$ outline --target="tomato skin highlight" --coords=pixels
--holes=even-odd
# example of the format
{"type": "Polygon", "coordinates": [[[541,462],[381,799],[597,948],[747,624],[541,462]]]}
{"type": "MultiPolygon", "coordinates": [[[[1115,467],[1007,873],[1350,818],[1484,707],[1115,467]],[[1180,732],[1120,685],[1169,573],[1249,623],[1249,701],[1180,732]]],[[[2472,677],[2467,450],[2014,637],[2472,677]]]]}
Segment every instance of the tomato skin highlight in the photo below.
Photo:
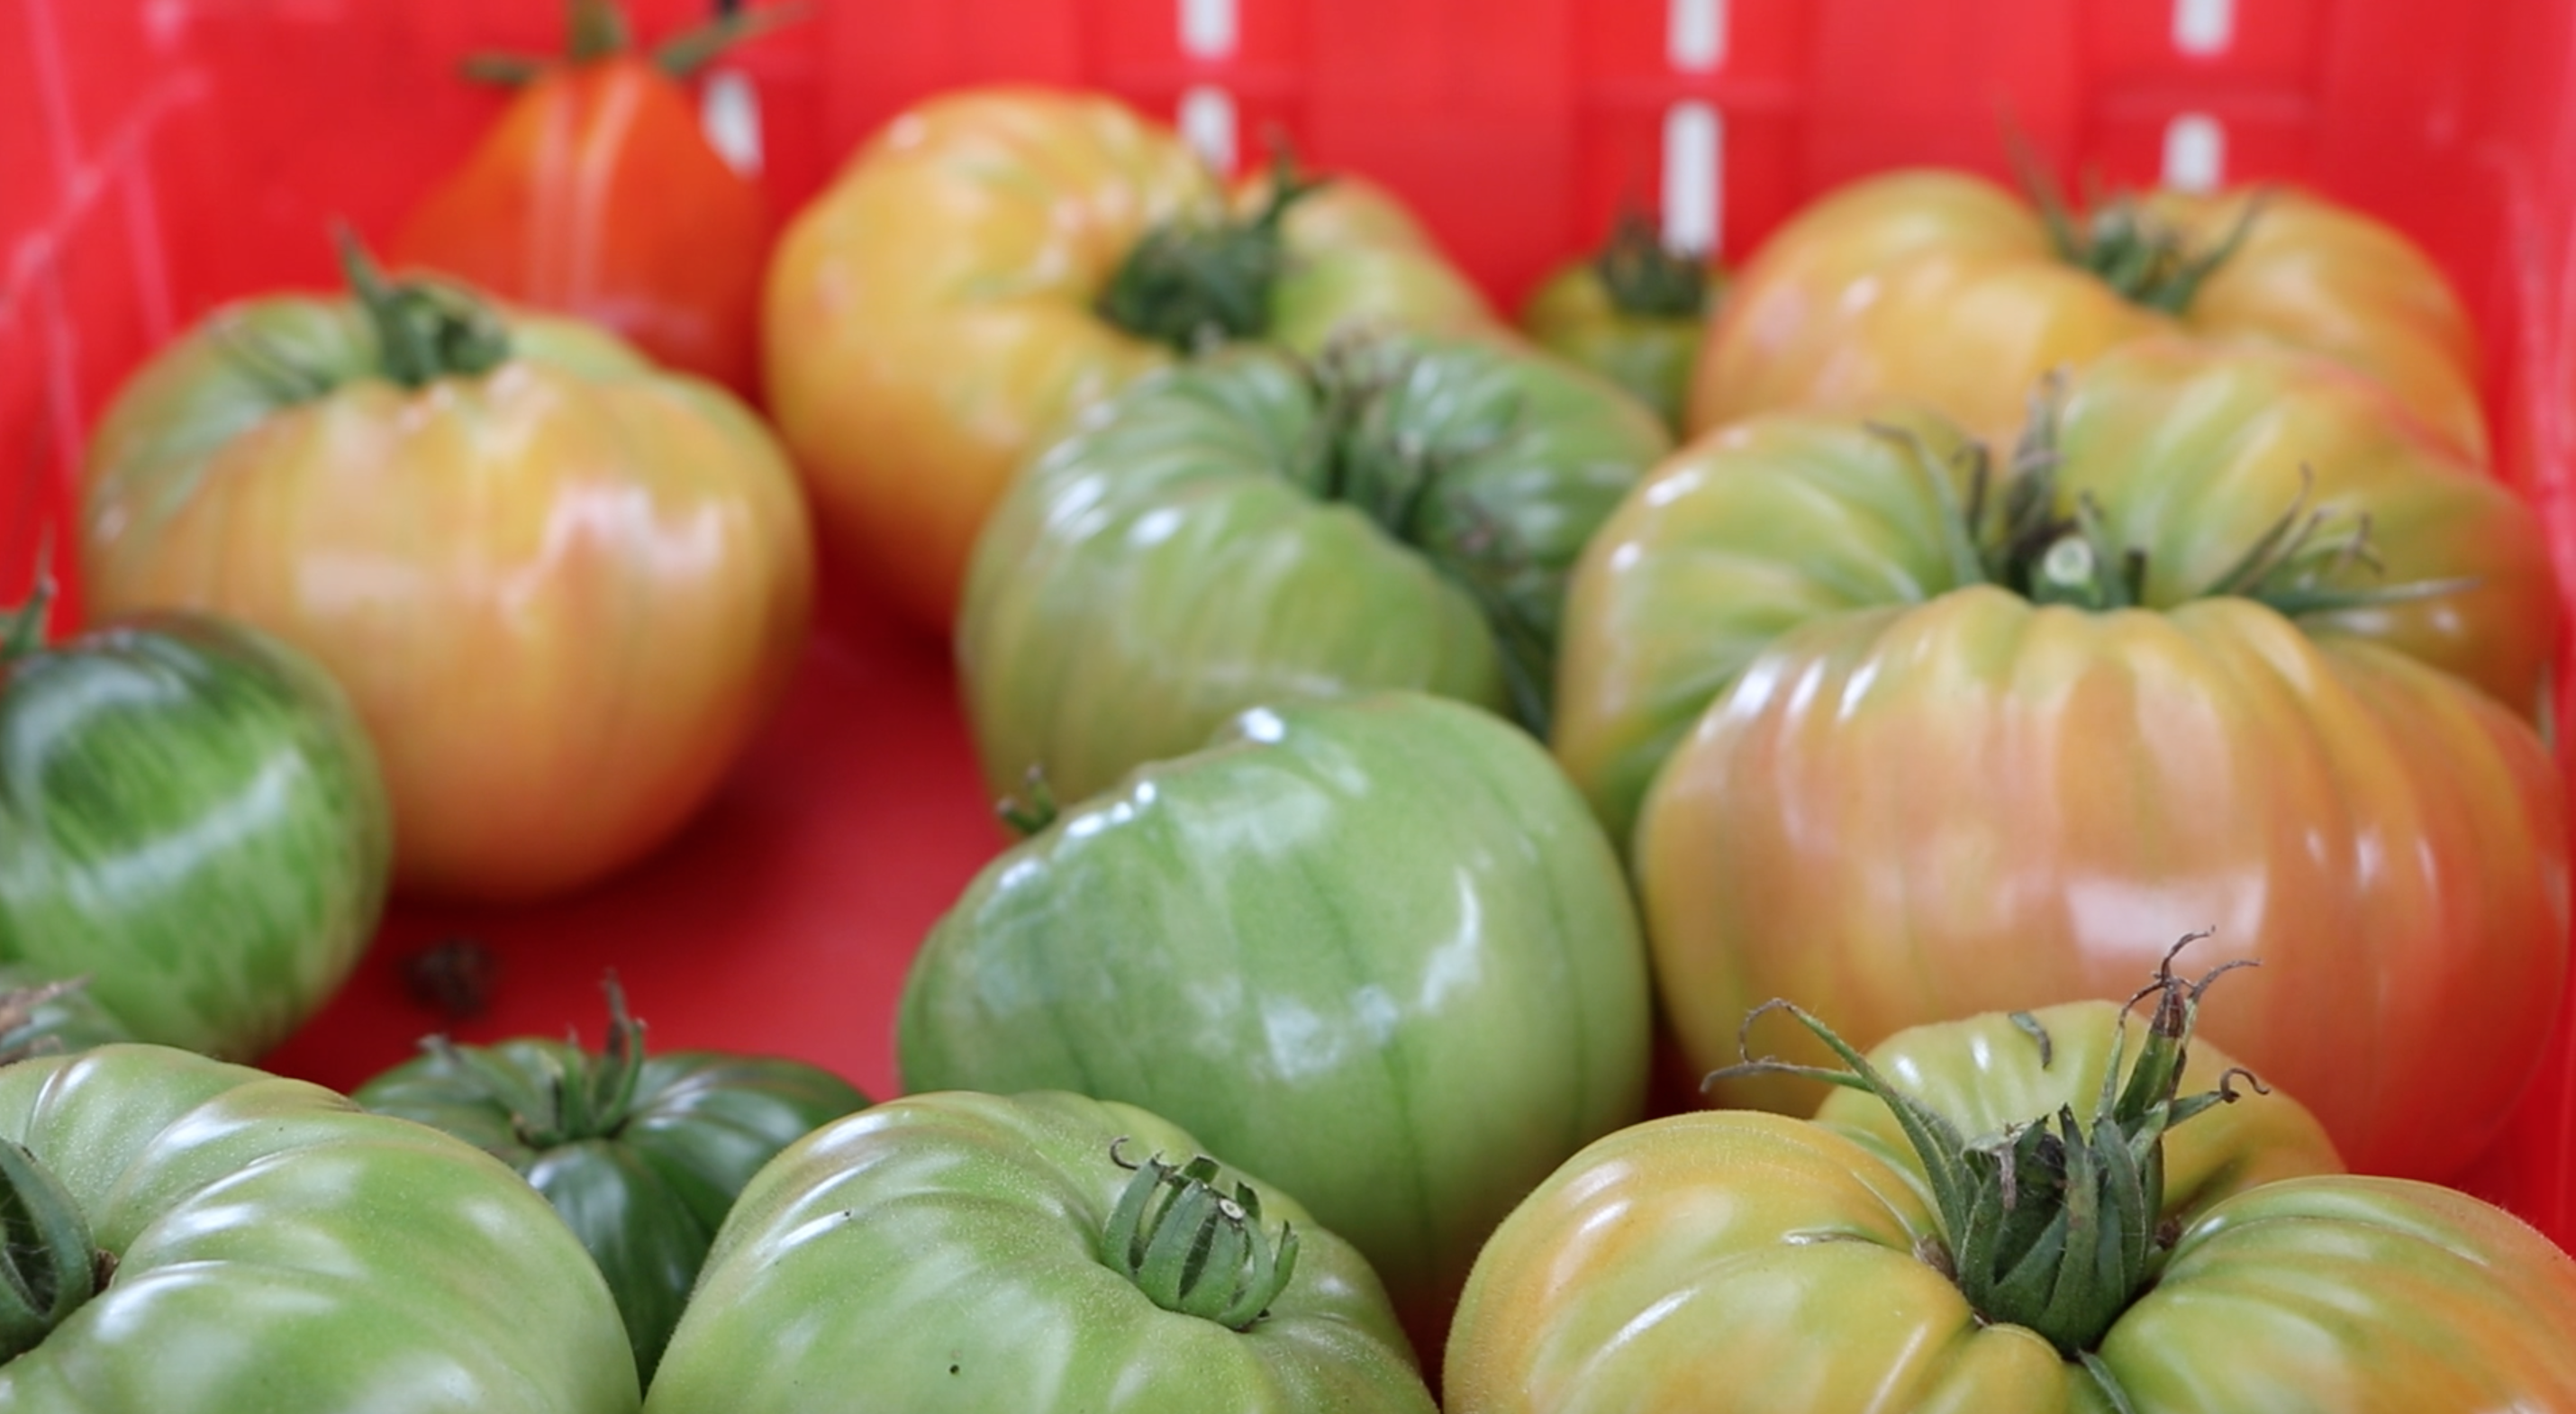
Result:
{"type": "MultiPolygon", "coordinates": [[[[1884,1102],[1840,1089],[1809,1121],[1756,1111],[1703,1111],[1655,1119],[1599,1140],[1556,1172],[1505,1222],[1478,1258],[1447,1353],[1444,1407],[1454,1414],[1778,1414],[1935,1410],[1950,1414],[2107,1414],[2113,1407],[2091,1376],[2027,1327],[1984,1322],[1926,1253],[1943,1238],[1922,1170],[1884,1102]]],[[[2576,1408],[2576,1354],[2564,1337],[2576,1315],[2576,1263],[2511,1216],[2444,1187],[2344,1173],[2320,1126],[2286,1093],[2244,1095],[2174,1127],[2165,1143],[2172,1245],[2159,1274],[2098,1343],[2098,1359],[2138,1414],[2576,1408]]],[[[1871,1053],[1877,1068],[1972,1137],[2094,1099],[2109,1057],[2118,1005],[2081,1001],[2036,1012],[2057,1053],[2044,1064],[2028,1033],[1999,1013],[1910,1029],[1871,1053]]],[[[2192,1046],[2184,1089],[2208,1091],[2233,1061],[2205,1044],[2192,1046]]],[[[2221,1016],[2239,973],[2214,989],[2207,1018],[2221,1016]]]]}

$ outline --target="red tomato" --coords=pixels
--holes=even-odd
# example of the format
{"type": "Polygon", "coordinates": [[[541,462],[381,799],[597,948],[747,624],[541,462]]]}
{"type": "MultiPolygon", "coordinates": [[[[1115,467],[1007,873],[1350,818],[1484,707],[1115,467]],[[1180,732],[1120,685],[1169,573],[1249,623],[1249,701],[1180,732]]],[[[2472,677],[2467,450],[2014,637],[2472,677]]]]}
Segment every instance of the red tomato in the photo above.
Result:
{"type": "Polygon", "coordinates": [[[572,0],[572,44],[564,61],[485,60],[481,68],[523,86],[468,160],[417,207],[389,250],[394,263],[444,270],[519,303],[590,318],[611,327],[663,365],[713,378],[748,396],[756,376],[756,302],[775,220],[760,186],[717,153],[701,132],[694,103],[680,80],[704,60],[763,21],[744,14],[673,41],[651,55],[633,50],[615,0],[572,0]]]}

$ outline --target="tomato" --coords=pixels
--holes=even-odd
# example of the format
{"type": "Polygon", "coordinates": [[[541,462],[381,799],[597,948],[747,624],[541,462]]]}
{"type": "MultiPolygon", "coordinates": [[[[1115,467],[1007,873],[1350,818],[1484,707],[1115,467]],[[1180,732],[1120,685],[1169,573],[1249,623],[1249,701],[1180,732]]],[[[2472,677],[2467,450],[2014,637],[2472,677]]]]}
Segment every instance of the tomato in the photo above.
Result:
{"type": "Polygon", "coordinates": [[[35,1057],[0,1069],[0,1182],[12,1219],[0,1311],[0,1403],[17,1414],[325,1414],[620,1414],[639,1406],[637,1383],[610,1295],[578,1243],[528,1184],[471,1146],[407,1121],[364,1114],[344,1098],[312,1085],[158,1046],[110,1045],[72,1056],[35,1057]]]}
{"type": "MultiPolygon", "coordinates": [[[[1730,1055],[1746,1008],[1777,994],[1811,997],[1863,1045],[1913,1023],[2120,991],[2142,962],[2140,935],[2215,925],[2219,951],[2265,963],[2211,1035],[2302,1097],[2359,1170],[2446,1177],[2492,1133],[2528,1074],[2560,991],[2568,929],[2565,787],[2536,730],[2560,614],[2542,531],[2531,509],[2389,409],[2384,389],[2319,359],[2272,348],[2212,350],[2177,341],[2124,347],[2077,376],[2026,458],[2046,475],[1989,476],[1956,427],[1928,414],[1878,423],[1803,413],[1752,419],[1696,444],[1641,485],[1588,549],[1571,590],[1557,750],[1614,827],[1636,820],[1631,853],[1668,1015],[1694,1069],[1730,1055]],[[2373,1064],[2343,1061],[2367,1034],[2373,1064]]],[[[1799,1090],[1775,1079],[1720,1086],[1720,1103],[1796,1106],[1799,1090]]]]}
{"type": "Polygon", "coordinates": [[[626,1013],[622,992],[610,983],[611,1026],[596,1056],[568,1040],[519,1038],[488,1047],[459,1047],[433,1037],[421,1057],[368,1080],[351,1097],[368,1110],[422,1122],[468,1141],[518,1170],[551,1202],[605,1273],[632,1342],[639,1375],[648,1385],[716,1231],[750,1176],[790,1143],[823,1124],[867,1105],[866,1097],[828,1070],[786,1059],[690,1050],[646,1057],[643,1026],[626,1013]]]}
{"type": "Polygon", "coordinates": [[[758,292],[775,221],[759,182],[732,167],[706,140],[684,78],[765,19],[748,10],[647,54],[635,51],[617,0],[570,0],[570,56],[562,61],[483,60],[479,70],[518,87],[511,102],[462,165],[434,186],[411,213],[388,251],[395,263],[434,268],[531,307],[593,319],[625,337],[658,363],[722,382],[746,397],[755,391],[758,292]]]}
{"type": "Polygon", "coordinates": [[[1033,1414],[1184,1410],[1199,1414],[1431,1414],[1432,1404],[1381,1287],[1363,1258],[1279,1187],[1211,1161],[1193,1136],[1145,1110],[1058,1092],[1004,1096],[955,1092],[910,1095],[826,1126],[790,1147],[755,1176],[723,1228],[649,1397],[654,1414],[823,1414],[850,1408],[854,1396],[909,1414],[1007,1409],[1033,1414]]]}
{"type": "Polygon", "coordinates": [[[1305,196],[1296,182],[1254,189],[1255,210],[1229,216],[1227,190],[1172,131],[1108,96],[1011,85],[943,93],[892,119],[782,234],[767,280],[764,322],[768,403],[811,485],[828,548],[881,586],[919,622],[945,633],[953,620],[975,534],[1012,473],[1074,413],[1211,339],[1272,337],[1310,354],[1338,326],[1369,317],[1445,329],[1491,326],[1484,302],[1392,200],[1365,184],[1338,179],[1305,196]]]}
{"type": "Polygon", "coordinates": [[[1666,247],[1650,219],[1632,212],[1622,217],[1600,251],[1554,270],[1530,293],[1520,312],[1519,325],[1539,346],[1608,378],[1648,405],[1668,427],[1679,431],[1714,292],[1722,286],[1722,275],[1713,261],[1666,247]]]}
{"type": "Polygon", "coordinates": [[[316,658],[347,690],[381,757],[394,815],[398,890],[497,901],[558,894],[605,876],[667,838],[712,790],[789,679],[804,641],[812,584],[810,529],[791,467],[754,415],[711,383],[661,374],[615,338],[578,322],[496,314],[454,287],[418,282],[387,287],[353,254],[356,299],[269,297],[220,310],[148,363],[117,396],[89,446],[81,545],[85,598],[96,613],[165,606],[221,611],[264,628],[316,658]]]}
{"type": "MultiPolygon", "coordinates": [[[[391,817],[375,755],[345,696],[313,662],[275,639],[241,625],[198,614],[143,614],[43,647],[44,595],[0,624],[0,959],[28,981],[87,977],[85,991],[50,1008],[104,1013],[113,1035],[250,1060],[285,1038],[337,991],[373,937],[388,885],[391,817]]],[[[67,1043],[102,1034],[60,1015],[67,1043]]]]}
{"type": "Polygon", "coordinates": [[[1414,692],[1246,711],[1201,752],[1143,767],[991,863],[929,935],[913,962],[897,1018],[898,1058],[906,1089],[1066,1089],[1143,1106],[1189,1128],[1221,1155],[1286,1188],[1365,1254],[1430,1349],[1479,1242],[1519,1197],[1581,1143],[1637,1116],[1643,1104],[1648,1028],[1645,962],[1616,857],[1543,751],[1521,731],[1481,710],[1414,692]]]}
{"type": "Polygon", "coordinates": [[[1144,379],[1115,397],[1018,477],[988,523],[973,560],[956,642],[963,690],[989,783],[1007,794],[1035,767],[1069,799],[1108,789],[1131,766],[1193,750],[1236,711],[1291,695],[1414,687],[1505,710],[1544,732],[1565,578],[1588,536],[1669,442],[1649,416],[1607,384],[1552,359],[1471,339],[1392,335],[1338,347],[1312,367],[1278,348],[1244,345],[1144,379]]]}
{"type": "Polygon", "coordinates": [[[2021,1414],[2327,1410],[2348,1414],[2576,1407],[2576,1264],[2514,1218],[2449,1189],[2398,1179],[2345,1177],[2319,1128],[2287,1094],[2251,1095],[2218,1053],[2185,1046],[2202,986],[2165,980],[2143,1040],[2114,1003],[2096,1001],[1917,1028],[1852,1061],[1868,1089],[1839,1089],[1810,1122],[1754,1111],[1698,1112],[1659,1119],[1600,1140],[1559,1170],[1502,1227],[1480,1257],[1448,1349],[1446,1408],[1456,1414],[1684,1411],[1840,1414],[1888,1410],[2021,1414]]]}
{"type": "Polygon", "coordinates": [[[2049,201],[2038,210],[1984,179],[1953,171],[1905,170],[1857,181],[1816,202],[1777,231],[1739,272],[1713,324],[1691,391],[1688,422],[1694,433],[1772,408],[1863,411],[1890,397],[1928,403],[1983,436],[2010,439],[2040,376],[2134,339],[2186,330],[2205,337],[2283,344],[2325,355],[2384,380],[2404,407],[2461,455],[2482,461],[2489,441],[2479,401],[2475,334],[2458,299],[2431,261],[2391,226],[2294,187],[2245,188],[2212,197],[2162,191],[2070,215],[2049,201]]]}

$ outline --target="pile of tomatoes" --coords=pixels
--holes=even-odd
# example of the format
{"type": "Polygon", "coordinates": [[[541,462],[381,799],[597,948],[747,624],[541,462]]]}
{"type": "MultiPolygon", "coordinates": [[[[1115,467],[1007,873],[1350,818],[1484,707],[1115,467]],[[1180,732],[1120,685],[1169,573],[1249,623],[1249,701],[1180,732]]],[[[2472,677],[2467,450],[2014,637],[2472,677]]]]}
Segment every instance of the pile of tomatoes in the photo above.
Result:
{"type": "Polygon", "coordinates": [[[90,623],[48,644],[42,593],[0,631],[0,1406],[45,1410],[909,1411],[2576,1411],[2576,1260],[2451,1181],[2497,1137],[2552,1033],[2569,966],[2568,802],[2549,736],[2561,601],[2539,520],[2493,473],[2468,318],[2435,266],[2373,217],[2290,187],[2065,199],[1944,169],[1888,172],[1822,195],[1732,272],[1662,246],[1642,216],[1502,316],[1389,190],[1281,151],[1243,182],[1215,177],[1171,129],[1104,95],[1017,86],[937,94],[892,120],[783,223],[699,135],[680,77],[775,16],[752,10],[644,53],[608,0],[576,0],[569,58],[481,65],[521,91],[485,144],[378,253],[341,234],[345,294],[253,297],[215,312],[137,370],[93,433],[72,545],[90,623]],[[900,1099],[762,1054],[651,1052],[611,981],[606,1042],[445,1043],[343,1096],[254,1068],[348,979],[390,895],[505,904],[560,897],[637,864],[696,814],[777,704],[806,645],[820,565],[949,640],[985,782],[1016,834],[921,943],[900,1002],[900,1099]]]}

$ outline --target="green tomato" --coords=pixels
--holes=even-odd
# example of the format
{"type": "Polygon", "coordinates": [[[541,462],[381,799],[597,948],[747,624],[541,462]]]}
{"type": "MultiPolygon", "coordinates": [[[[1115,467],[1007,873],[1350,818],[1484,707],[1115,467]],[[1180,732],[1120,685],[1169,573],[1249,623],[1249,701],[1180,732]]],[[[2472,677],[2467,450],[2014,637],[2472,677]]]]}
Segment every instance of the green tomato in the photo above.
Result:
{"type": "Polygon", "coordinates": [[[1648,405],[1669,429],[1679,432],[1719,273],[1714,264],[1664,247],[1650,220],[1623,218],[1602,250],[1555,270],[1533,290],[1520,312],[1520,328],[1542,348],[1605,377],[1648,405]]]}
{"type": "Polygon", "coordinates": [[[638,1407],[637,1381],[612,1299],[579,1244],[526,1182],[471,1146],[410,1122],[366,1114],[331,1091],[166,1047],[112,1044],[77,1055],[30,1058],[0,1069],[0,1196],[12,1217],[0,1297],[0,1408],[23,1414],[616,1414],[638,1407]]]}
{"type": "Polygon", "coordinates": [[[1337,345],[1313,366],[1276,347],[1240,346],[1146,379],[1109,403],[1025,469],[978,540],[958,630],[963,689],[988,783],[1006,793],[1037,767],[1067,799],[1104,790],[1131,766],[1191,751],[1233,712],[1290,696],[1409,687],[1509,711],[1537,731],[1546,728],[1565,576],[1595,528],[1670,442],[1648,413],[1605,382],[1559,361],[1480,339],[1393,335],[1337,345]]]}
{"type": "Polygon", "coordinates": [[[1648,1069],[1649,1002],[1643,946],[1626,886],[1605,837],[1536,741],[1487,712],[1419,693],[1247,711],[1205,751],[1143,768],[991,863],[933,931],[915,958],[897,1019],[898,1057],[907,1089],[1066,1089],[1140,1105],[1191,1129],[1223,1156],[1288,1189],[1370,1257],[1415,1334],[1433,1348],[1480,1241],[1524,1193],[1576,1148],[1639,1114],[1648,1069]]]}
{"type": "Polygon", "coordinates": [[[285,1038],[339,988],[371,940],[389,877],[390,813],[374,753],[346,699],[324,671],[284,643],[244,625],[197,614],[149,613],[97,628],[48,649],[36,641],[42,601],[0,626],[0,960],[35,978],[88,977],[88,995],[136,1039],[249,1060],[285,1038]]]}
{"type": "Polygon", "coordinates": [[[570,1041],[520,1038],[489,1047],[457,1047],[433,1038],[423,1056],[369,1080],[353,1097],[370,1110],[425,1123],[468,1141],[518,1170],[553,1204],[606,1275],[631,1340],[640,1377],[649,1382],[718,1228],[746,1181],[785,1146],[822,1124],[866,1106],[867,1097],[829,1071],[793,1060],[696,1051],[645,1056],[642,1025],[627,1015],[621,993],[611,984],[611,1026],[604,1050],[595,1056],[570,1041]]]}
{"type": "Polygon", "coordinates": [[[1002,1096],[958,1092],[910,1095],[829,1125],[790,1147],[751,1180],[719,1237],[649,1395],[652,1414],[837,1414],[854,1408],[982,1414],[1160,1414],[1431,1414],[1433,1406],[1383,1290],[1363,1258],[1278,1187],[1206,1164],[1197,1190],[1179,1169],[1205,1154],[1194,1137],[1148,1111],[1059,1092],[1002,1096]],[[1210,1255],[1182,1273],[1199,1238],[1210,1255]]]}

